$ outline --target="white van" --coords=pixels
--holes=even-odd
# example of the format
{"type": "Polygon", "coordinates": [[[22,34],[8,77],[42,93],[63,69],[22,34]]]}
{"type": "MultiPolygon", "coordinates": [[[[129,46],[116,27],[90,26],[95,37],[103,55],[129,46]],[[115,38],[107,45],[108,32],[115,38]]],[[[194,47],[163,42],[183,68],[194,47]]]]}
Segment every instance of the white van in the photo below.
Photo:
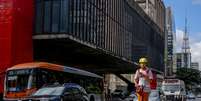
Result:
{"type": "Polygon", "coordinates": [[[171,101],[175,100],[178,101],[176,100],[181,101],[186,101],[186,92],[185,85],[184,81],[177,79],[164,79],[162,83],[161,91],[162,95],[161,98],[162,96],[163,101],[171,101]]]}

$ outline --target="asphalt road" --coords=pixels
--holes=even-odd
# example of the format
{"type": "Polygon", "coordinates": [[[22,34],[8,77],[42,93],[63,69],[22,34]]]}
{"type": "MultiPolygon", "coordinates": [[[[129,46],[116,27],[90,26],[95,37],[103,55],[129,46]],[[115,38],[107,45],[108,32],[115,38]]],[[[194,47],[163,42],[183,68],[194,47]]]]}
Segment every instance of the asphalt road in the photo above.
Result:
{"type": "MultiPolygon", "coordinates": [[[[189,99],[186,101],[201,101],[201,98],[197,98],[195,99],[189,99]]],[[[112,101],[125,101],[127,100],[123,100],[119,98],[113,98],[112,101]]]]}
{"type": "Polygon", "coordinates": [[[201,101],[201,98],[197,98],[195,99],[189,99],[186,101],[201,101]]]}

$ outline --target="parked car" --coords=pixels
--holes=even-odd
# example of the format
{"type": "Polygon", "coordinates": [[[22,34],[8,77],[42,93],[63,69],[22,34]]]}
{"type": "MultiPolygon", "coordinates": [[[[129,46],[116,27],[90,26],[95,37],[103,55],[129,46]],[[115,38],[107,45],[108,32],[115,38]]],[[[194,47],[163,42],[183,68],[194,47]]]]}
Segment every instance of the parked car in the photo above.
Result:
{"type": "Polygon", "coordinates": [[[201,94],[197,94],[196,98],[197,96],[197,98],[201,98],[201,94]]]}
{"type": "Polygon", "coordinates": [[[62,85],[50,85],[43,87],[38,90],[33,94],[31,96],[29,99],[31,100],[48,101],[89,101],[88,98],[87,94],[84,88],[83,89],[80,85],[73,83],[66,83],[62,85]]]}
{"type": "Polygon", "coordinates": [[[125,98],[125,101],[137,101],[138,99],[136,94],[133,90],[133,92],[131,92],[129,96],[125,98]]]}
{"type": "Polygon", "coordinates": [[[151,92],[149,96],[149,101],[161,101],[160,97],[159,90],[151,90],[151,92]]]}
{"type": "Polygon", "coordinates": [[[187,96],[187,99],[195,99],[196,97],[193,93],[189,93],[187,96]]]}

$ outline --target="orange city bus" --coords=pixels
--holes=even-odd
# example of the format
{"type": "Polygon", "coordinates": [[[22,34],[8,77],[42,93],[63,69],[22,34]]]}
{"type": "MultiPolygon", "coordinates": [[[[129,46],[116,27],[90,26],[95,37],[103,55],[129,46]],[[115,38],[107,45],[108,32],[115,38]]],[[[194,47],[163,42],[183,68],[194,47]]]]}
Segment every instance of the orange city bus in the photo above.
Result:
{"type": "Polygon", "coordinates": [[[103,90],[103,77],[96,74],[92,73],[82,70],[70,67],[55,64],[43,62],[32,62],[34,63],[29,63],[19,64],[7,69],[6,74],[4,85],[4,100],[9,100],[7,101],[14,100],[24,100],[38,89],[46,84],[51,84],[55,82],[57,82],[61,84],[64,83],[69,82],[76,83],[84,87],[90,96],[89,99],[95,100],[99,94],[99,99],[101,98],[103,90]],[[94,97],[92,98],[90,98],[90,97],[94,97]]]}

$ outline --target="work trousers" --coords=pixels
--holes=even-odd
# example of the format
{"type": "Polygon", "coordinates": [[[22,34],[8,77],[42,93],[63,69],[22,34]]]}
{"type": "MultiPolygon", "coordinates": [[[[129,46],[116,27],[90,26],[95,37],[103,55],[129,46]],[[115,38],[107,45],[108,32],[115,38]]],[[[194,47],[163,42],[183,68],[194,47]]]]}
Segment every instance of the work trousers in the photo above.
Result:
{"type": "Polygon", "coordinates": [[[143,92],[142,94],[138,94],[137,92],[138,100],[139,101],[148,101],[149,95],[149,93],[147,92],[143,92]]]}

